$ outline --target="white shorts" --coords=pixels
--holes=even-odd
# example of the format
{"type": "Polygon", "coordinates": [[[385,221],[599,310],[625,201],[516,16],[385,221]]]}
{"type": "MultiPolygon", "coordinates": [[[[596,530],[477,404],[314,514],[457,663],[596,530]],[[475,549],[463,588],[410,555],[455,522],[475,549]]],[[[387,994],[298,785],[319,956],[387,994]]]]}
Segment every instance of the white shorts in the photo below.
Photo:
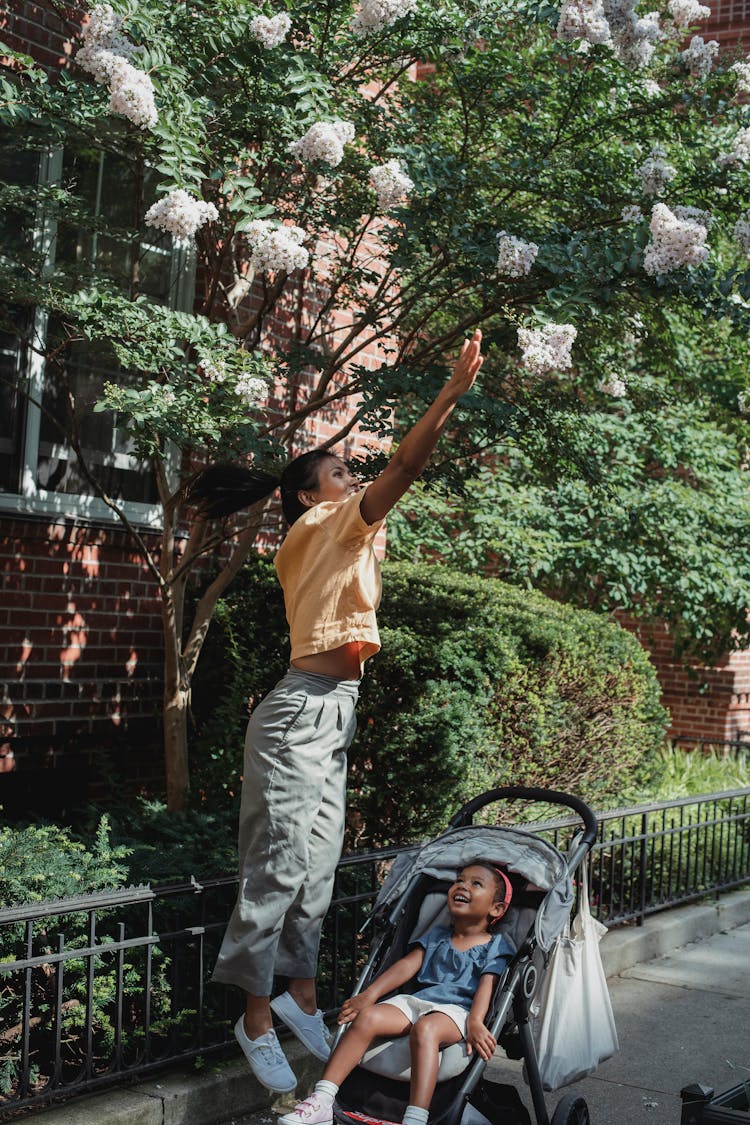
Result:
{"type": "Polygon", "coordinates": [[[465,1039],[467,1022],[469,1011],[457,1004],[435,1002],[421,999],[417,996],[406,994],[400,994],[379,1002],[382,1004],[387,1004],[396,1007],[414,1024],[421,1017],[434,1012],[445,1014],[456,1024],[461,1034],[465,1039]]]}

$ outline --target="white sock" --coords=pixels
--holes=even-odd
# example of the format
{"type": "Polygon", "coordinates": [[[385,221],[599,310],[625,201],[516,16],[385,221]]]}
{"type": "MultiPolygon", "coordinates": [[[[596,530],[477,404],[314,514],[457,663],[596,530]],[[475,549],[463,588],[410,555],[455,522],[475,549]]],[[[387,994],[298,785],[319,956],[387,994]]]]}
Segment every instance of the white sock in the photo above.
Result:
{"type": "Polygon", "coordinates": [[[429,1110],[424,1108],[408,1104],[402,1120],[402,1125],[427,1125],[429,1114],[429,1110]]]}
{"type": "Polygon", "coordinates": [[[329,1102],[332,1105],[339,1088],[337,1084],[321,1079],[316,1084],[314,1088],[314,1093],[318,1094],[322,1100],[329,1102]]]}

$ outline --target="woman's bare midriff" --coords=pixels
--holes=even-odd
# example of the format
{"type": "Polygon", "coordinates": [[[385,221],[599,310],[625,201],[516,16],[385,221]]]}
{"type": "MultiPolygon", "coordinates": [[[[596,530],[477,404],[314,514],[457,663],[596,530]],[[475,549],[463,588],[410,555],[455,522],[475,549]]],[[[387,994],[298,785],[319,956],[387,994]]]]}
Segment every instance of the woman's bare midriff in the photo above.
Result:
{"type": "Polygon", "coordinates": [[[360,655],[362,645],[358,642],[350,642],[338,648],[297,658],[291,664],[298,669],[316,674],[328,675],[339,679],[356,680],[360,678],[362,673],[362,667],[360,655]]]}

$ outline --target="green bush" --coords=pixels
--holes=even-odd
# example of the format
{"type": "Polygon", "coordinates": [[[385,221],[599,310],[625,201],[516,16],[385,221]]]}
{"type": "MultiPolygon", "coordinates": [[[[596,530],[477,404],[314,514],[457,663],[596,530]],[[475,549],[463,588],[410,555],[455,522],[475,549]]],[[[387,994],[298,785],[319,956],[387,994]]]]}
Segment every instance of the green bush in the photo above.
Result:
{"type": "MultiPolygon", "coordinates": [[[[348,842],[371,845],[399,842],[439,831],[459,804],[482,789],[511,782],[566,790],[600,805],[618,801],[626,784],[652,777],[667,723],[654,670],[636,639],[608,619],[490,579],[471,577],[439,567],[384,564],[384,597],[379,616],[384,650],[368,663],[358,710],[359,731],[351,752],[348,842]]],[[[195,708],[202,730],[193,748],[193,764],[205,794],[228,796],[239,791],[246,694],[263,695],[283,672],[288,656],[282,598],[269,559],[253,558],[226,598],[209,637],[207,653],[196,678],[195,708]],[[222,700],[212,711],[206,703],[222,700]]]]}
{"type": "MultiPolygon", "coordinates": [[[[87,1058],[87,1005],[89,958],[75,957],[65,962],[58,1002],[59,971],[46,961],[34,966],[28,979],[23,971],[10,971],[6,966],[27,956],[27,925],[20,923],[4,925],[0,931],[0,1024],[3,1030],[3,1051],[0,1060],[0,1098],[15,1094],[20,1077],[24,997],[28,986],[33,1017],[30,1029],[31,1085],[43,1087],[54,1067],[54,1031],[57,1018],[60,1023],[62,1080],[78,1075],[87,1058]]],[[[128,882],[126,847],[111,844],[108,817],[102,817],[89,846],[73,839],[69,831],[53,825],[0,828],[0,902],[6,904],[44,902],[121,886],[128,882]]],[[[95,958],[91,1007],[93,1066],[106,1071],[116,1042],[118,965],[116,956],[103,953],[95,958]]],[[[143,1040],[145,948],[128,950],[122,962],[122,1048],[138,1052],[143,1040]]],[[[35,957],[56,953],[60,934],[65,934],[65,950],[85,949],[88,945],[88,915],[81,911],[39,918],[31,926],[32,951],[35,957]]],[[[166,959],[157,947],[151,947],[151,1019],[164,1018],[170,1007],[166,959]]],[[[97,911],[97,937],[106,944],[114,932],[113,911],[97,911]]]]}

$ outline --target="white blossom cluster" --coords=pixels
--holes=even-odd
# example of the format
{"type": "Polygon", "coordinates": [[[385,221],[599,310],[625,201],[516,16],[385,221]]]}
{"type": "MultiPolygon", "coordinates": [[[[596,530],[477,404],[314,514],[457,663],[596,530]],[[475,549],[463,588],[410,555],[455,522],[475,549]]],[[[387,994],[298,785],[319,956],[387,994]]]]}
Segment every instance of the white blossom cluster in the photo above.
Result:
{"type": "Polygon", "coordinates": [[[750,391],[740,391],[737,396],[738,409],[741,415],[746,415],[750,414],[750,391]]]}
{"type": "Polygon", "coordinates": [[[146,213],[145,221],[148,225],[169,232],[177,244],[189,241],[200,227],[209,221],[218,219],[218,212],[214,204],[205,202],[192,196],[183,189],[174,189],[151,206],[146,213]]]}
{"type": "Polygon", "coordinates": [[[621,214],[622,221],[628,223],[638,223],[642,222],[644,217],[641,208],[636,205],[630,205],[623,207],[621,214]]]}
{"type": "Polygon", "coordinates": [[[226,361],[223,359],[214,360],[200,359],[200,366],[203,372],[210,382],[218,384],[223,384],[226,380],[227,376],[226,361]]]}
{"type": "Polygon", "coordinates": [[[281,44],[288,34],[291,28],[291,18],[285,13],[281,13],[271,18],[261,14],[256,15],[250,22],[249,29],[251,36],[265,48],[270,49],[281,44]]]}
{"type": "Polygon", "coordinates": [[[641,181],[643,194],[655,196],[661,194],[665,187],[677,174],[676,169],[665,160],[666,153],[664,149],[658,145],[654,146],[650,155],[636,171],[641,181]]]}
{"type": "Polygon", "coordinates": [[[345,144],[353,140],[355,135],[354,125],[350,122],[338,120],[330,122],[321,121],[313,124],[303,136],[288,146],[290,152],[304,162],[323,160],[333,167],[337,166],[343,158],[345,144]]]}
{"type": "Polygon", "coordinates": [[[611,42],[610,28],[605,15],[601,0],[564,0],[561,8],[556,31],[558,39],[571,40],[580,39],[592,45],[607,44],[611,42]]]}
{"type": "Polygon", "coordinates": [[[499,275],[513,277],[522,277],[529,273],[537,256],[539,248],[536,243],[525,241],[502,230],[498,235],[498,255],[496,268],[499,275]]]}
{"type": "Polygon", "coordinates": [[[662,91],[662,88],[659,83],[652,79],[644,79],[641,86],[643,93],[649,98],[661,95],[662,91]]]}
{"type": "Polygon", "coordinates": [[[544,374],[551,371],[570,368],[572,364],[571,348],[578,332],[572,324],[549,324],[533,329],[518,328],[518,341],[522,351],[522,366],[536,374],[544,374]]]}
{"type": "Polygon", "coordinates": [[[627,396],[627,386],[624,380],[615,376],[601,380],[598,386],[598,390],[602,393],[615,398],[623,398],[627,396]]]}
{"type": "Polygon", "coordinates": [[[158,119],[152,81],[146,73],[133,66],[129,60],[138,49],[121,31],[122,20],[108,4],[95,6],[91,11],[89,21],[82,33],[83,45],[76,54],[76,62],[84,70],[92,74],[96,81],[109,86],[111,111],[123,115],[141,129],[153,128],[158,119]]]}
{"type": "Polygon", "coordinates": [[[654,44],[662,37],[659,21],[659,12],[653,11],[639,18],[635,11],[637,0],[603,0],[604,12],[609,26],[615,54],[624,64],[633,69],[643,68],[650,62],[655,48],[654,44]]]}
{"type": "Polygon", "coordinates": [[[414,11],[417,5],[416,0],[360,0],[350,25],[352,31],[359,36],[366,36],[384,29],[414,11]]]}
{"type": "Polygon", "coordinates": [[[696,221],[704,226],[710,231],[714,221],[713,216],[709,211],[689,205],[678,205],[671,208],[678,219],[696,221]]]}
{"type": "Polygon", "coordinates": [[[249,266],[258,273],[282,270],[288,273],[298,268],[305,268],[309,260],[309,253],[301,244],[305,237],[305,233],[301,228],[291,225],[276,226],[268,220],[255,220],[248,227],[246,236],[252,252],[249,266]]]}
{"type": "Polygon", "coordinates": [[[174,390],[168,386],[164,386],[160,388],[159,397],[161,400],[161,405],[168,407],[174,405],[176,398],[174,390]]]}
{"type": "Polygon", "coordinates": [[[731,152],[719,154],[718,163],[720,167],[735,167],[741,164],[746,164],[750,159],[750,128],[739,129],[733,140],[731,152]]]}
{"type": "Polygon", "coordinates": [[[747,213],[737,221],[733,229],[733,237],[745,254],[750,255],[750,213],[747,213]]]}
{"type": "Polygon", "coordinates": [[[255,406],[265,401],[268,394],[268,386],[265,380],[259,377],[246,374],[242,374],[238,378],[234,388],[235,394],[244,399],[247,406],[255,406]]]}
{"type": "Polygon", "coordinates": [[[745,95],[750,94],[750,62],[746,61],[741,61],[734,64],[728,69],[736,74],[736,86],[738,93],[745,95]]]}
{"type": "Polygon", "coordinates": [[[705,225],[693,219],[679,217],[664,204],[658,202],[653,208],[650,224],[651,240],[644,253],[644,269],[651,275],[661,275],[685,266],[698,265],[708,258],[708,249],[706,245],[707,229],[705,225]]]}
{"type": "Polygon", "coordinates": [[[413,190],[415,182],[404,172],[399,160],[393,159],[382,165],[371,167],[369,174],[370,180],[377,194],[378,209],[385,212],[395,205],[413,190]]]}
{"type": "Polygon", "coordinates": [[[714,59],[718,53],[719,45],[715,40],[706,41],[700,36],[693,36],[688,48],[679,53],[684,63],[689,69],[691,76],[698,78],[704,77],[711,71],[714,59]]]}
{"type": "Polygon", "coordinates": [[[667,7],[670,15],[675,25],[680,28],[685,28],[708,19],[711,14],[711,8],[700,3],[696,0],[669,0],[667,7]]]}

